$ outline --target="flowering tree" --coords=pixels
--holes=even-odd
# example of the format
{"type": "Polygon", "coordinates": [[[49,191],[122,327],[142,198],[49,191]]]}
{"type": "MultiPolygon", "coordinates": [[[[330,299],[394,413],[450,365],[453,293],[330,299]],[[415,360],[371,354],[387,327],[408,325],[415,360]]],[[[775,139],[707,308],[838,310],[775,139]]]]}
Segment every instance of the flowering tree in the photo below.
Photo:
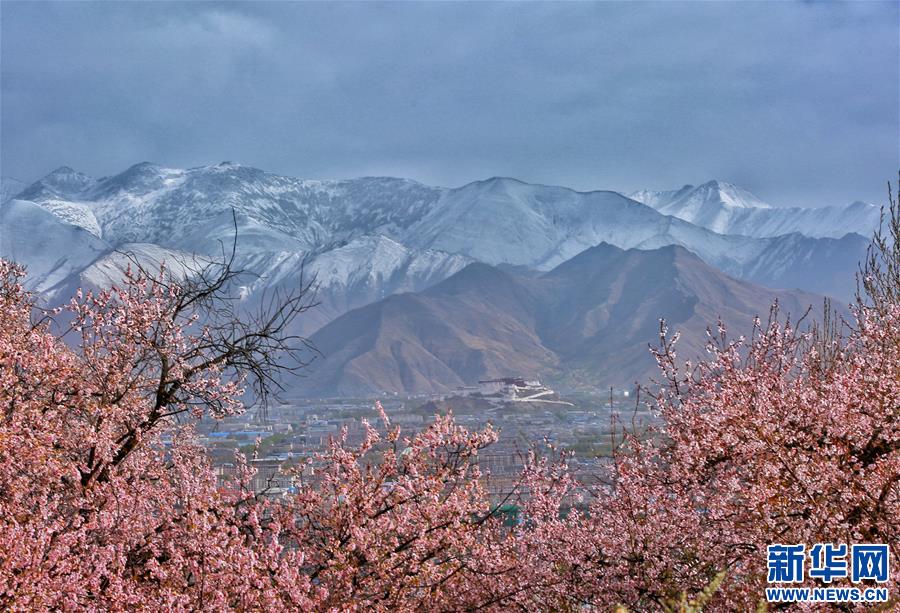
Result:
{"type": "Polygon", "coordinates": [[[554,597],[562,582],[557,572],[524,572],[525,560],[538,560],[547,546],[541,544],[565,529],[559,507],[574,483],[559,465],[535,458],[513,496],[530,519],[529,527],[507,527],[490,501],[477,466],[477,452],[497,438],[492,429],[471,433],[444,416],[413,437],[402,437],[396,427],[383,436],[370,425],[361,447],[350,448],[342,436],[297,471],[298,493],[273,501],[248,489],[253,473],[240,455],[236,481],[220,489],[207,457],[194,441],[191,422],[205,414],[218,418],[241,410],[242,383],[255,380],[257,396],[267,392],[281,363],[274,354],[289,347],[284,328],[303,303],[283,303],[250,325],[237,320],[228,308],[217,311],[212,300],[228,271],[194,284],[175,282],[162,271],[155,279],[129,272],[123,285],[98,294],[79,295],[63,310],[53,314],[78,336],[75,350],[51,332],[50,320],[33,323],[34,303],[20,284],[22,270],[4,261],[0,265],[0,532],[0,607],[7,609],[323,609],[410,610],[416,608],[496,607],[554,597]],[[320,476],[314,485],[302,481],[312,466],[320,476]]]}
{"type": "MultiPolygon", "coordinates": [[[[229,268],[187,284],[174,284],[162,271],[156,280],[128,273],[124,286],[95,295],[79,296],[57,316],[66,316],[79,347],[74,351],[52,333],[49,321],[33,323],[34,304],[19,282],[23,271],[4,261],[0,265],[0,408],[0,606],[5,609],[76,608],[201,608],[212,603],[240,605],[245,593],[253,593],[254,603],[274,598],[287,567],[275,534],[261,529],[258,516],[246,509],[245,496],[221,496],[205,454],[193,441],[190,425],[177,423],[178,416],[227,415],[240,409],[241,383],[248,378],[265,392],[274,353],[286,341],[280,330],[302,306],[297,297],[257,321],[258,327],[221,318],[209,299],[230,274],[229,268]],[[258,575],[274,564],[280,569],[266,587],[258,585],[258,575]],[[208,579],[220,568],[229,568],[224,584],[208,579]],[[207,315],[207,324],[197,325],[199,315],[207,315]]],[[[302,578],[290,577],[302,590],[302,578]]]]}
{"type": "MultiPolygon", "coordinates": [[[[583,600],[591,603],[624,602],[639,610],[668,606],[683,590],[698,594],[723,570],[727,576],[710,604],[723,610],[749,609],[761,600],[766,579],[766,546],[778,543],[888,543],[895,562],[900,554],[900,302],[900,214],[892,198],[888,217],[889,238],[878,233],[860,275],[862,288],[847,335],[829,326],[801,334],[789,321],[780,323],[776,305],[767,324],[755,321],[752,338],[728,341],[722,326],[709,339],[711,358],[694,366],[678,362],[674,349],[677,336],[669,338],[663,324],[661,349],[656,353],[665,382],[653,398],[663,425],[645,437],[628,436],[615,457],[611,473],[612,490],[599,493],[592,510],[589,532],[595,535],[595,551],[604,554],[594,562],[592,581],[586,576],[583,600]]],[[[894,598],[900,595],[900,565],[894,563],[891,584],[894,598]]]]}
{"type": "MultiPolygon", "coordinates": [[[[493,428],[471,433],[454,422],[452,416],[437,417],[433,423],[412,437],[401,438],[399,427],[390,429],[384,437],[366,423],[367,437],[359,448],[347,449],[345,441],[346,432],[310,462],[321,467],[322,477],[318,487],[301,487],[299,494],[284,501],[273,514],[287,540],[306,553],[305,572],[323,589],[321,607],[330,609],[393,610],[437,610],[550,606],[564,601],[565,578],[542,559],[552,545],[570,531],[567,521],[561,518],[561,505],[575,485],[562,464],[553,464],[533,456],[515,491],[507,498],[519,503],[529,525],[507,526],[498,512],[500,505],[489,500],[477,463],[477,452],[497,440],[493,428]],[[377,466],[370,459],[375,450],[379,456],[377,466]]],[[[378,404],[384,424],[389,422],[378,404]]]]}
{"type": "MultiPolygon", "coordinates": [[[[752,340],[711,344],[713,358],[693,370],[677,369],[671,343],[658,355],[669,384],[655,397],[664,424],[648,439],[629,438],[627,448],[615,458],[613,494],[599,496],[591,514],[597,549],[605,554],[585,599],[594,602],[622,601],[642,610],[674,600],[683,589],[699,592],[722,570],[728,574],[712,603],[726,610],[752,608],[762,596],[766,578],[766,545],[778,543],[889,543],[895,559],[900,550],[900,305],[882,315],[861,311],[850,339],[834,353],[833,362],[823,371],[816,347],[788,324],[758,325],[752,340]]],[[[895,567],[894,587],[900,586],[900,577],[895,567]]]]}

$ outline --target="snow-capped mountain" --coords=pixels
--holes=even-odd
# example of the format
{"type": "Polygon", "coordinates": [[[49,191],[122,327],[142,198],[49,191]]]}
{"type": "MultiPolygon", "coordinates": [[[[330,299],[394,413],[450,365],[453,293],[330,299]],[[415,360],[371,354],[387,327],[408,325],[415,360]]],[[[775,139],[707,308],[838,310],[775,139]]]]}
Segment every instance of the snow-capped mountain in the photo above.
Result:
{"type": "Polygon", "coordinates": [[[431,211],[410,226],[406,239],[410,245],[464,254],[488,264],[516,264],[546,270],[603,241],[624,249],[639,248],[650,249],[673,244],[684,246],[712,264],[734,274],[763,248],[761,243],[742,237],[723,236],[672,216],[661,214],[650,207],[610,191],[578,192],[567,188],[529,184],[510,178],[492,178],[445,191],[431,211]]]}
{"type": "MultiPolygon", "coordinates": [[[[62,209],[61,201],[73,209],[87,208],[94,216],[104,239],[111,243],[148,242],[168,247],[206,250],[218,248],[218,239],[229,239],[233,236],[232,211],[237,215],[242,246],[252,249],[315,249],[327,244],[349,240],[355,236],[376,233],[394,237],[407,225],[420,216],[438,197],[440,190],[402,179],[364,178],[346,181],[305,180],[282,176],[226,162],[221,164],[184,170],[160,167],[149,163],[140,163],[115,176],[94,180],[66,168],[59,169],[26,189],[19,197],[37,202],[49,209],[62,209]]],[[[89,230],[95,229],[92,220],[70,217],[70,221],[89,230]]]]}
{"type": "MultiPolygon", "coordinates": [[[[453,253],[463,253],[479,261],[494,265],[505,264],[523,265],[545,271],[602,242],[624,249],[653,249],[670,245],[683,246],[708,263],[731,275],[773,287],[796,288],[848,298],[853,291],[853,275],[840,276],[846,269],[854,268],[863,255],[867,240],[852,233],[841,240],[812,238],[791,234],[763,237],[721,234],[704,227],[661,212],[614,192],[577,192],[566,188],[527,184],[513,179],[494,178],[446,191],[432,211],[411,226],[406,241],[417,248],[434,248],[453,253]]],[[[749,210],[757,201],[747,191],[729,187],[723,199],[734,209],[749,210]]],[[[706,194],[710,203],[713,185],[703,190],[692,190],[697,196],[706,194]]]]}
{"type": "Polygon", "coordinates": [[[747,190],[726,182],[716,180],[712,180],[697,187],[690,185],[686,185],[679,190],[661,191],[642,190],[628,195],[629,197],[659,209],[675,204],[672,210],[683,210],[692,205],[701,207],[705,204],[714,203],[731,208],[773,208],[747,190]]]}
{"type": "Polygon", "coordinates": [[[66,222],[50,211],[32,202],[13,199],[0,204],[0,255],[26,265],[28,270],[27,287],[38,292],[47,292],[73,275],[78,275],[99,258],[111,250],[111,246],[101,239],[80,227],[66,222]]]}
{"type": "Polygon", "coordinates": [[[163,259],[192,255],[216,259],[229,250],[237,229],[237,266],[254,273],[242,281],[241,296],[250,303],[268,288],[293,288],[314,276],[318,282],[320,307],[309,312],[302,332],[308,333],[347,311],[398,292],[420,291],[452,275],[474,260],[493,265],[513,264],[545,271],[604,241],[620,248],[653,249],[669,245],[682,246],[728,274],[768,285],[835,293],[832,270],[841,270],[858,261],[864,238],[848,238],[837,248],[822,239],[781,235],[778,229],[807,222],[818,233],[827,223],[851,230],[869,210],[855,205],[844,220],[837,209],[823,216],[823,209],[772,209],[744,190],[718,181],[670,192],[643,192],[630,198],[611,191],[580,192],[561,187],[528,184],[514,179],[495,178],[454,188],[431,187],[405,179],[378,177],[326,181],[292,178],[228,162],[183,170],[141,162],[114,176],[94,179],[65,166],[21,190],[4,207],[0,239],[0,254],[21,260],[31,268],[30,286],[43,292],[61,292],[77,284],[111,284],[124,261],[114,250],[127,251],[154,268],[163,259]],[[752,222],[754,230],[727,235],[714,230],[752,222]]]}
{"type": "Polygon", "coordinates": [[[463,255],[493,264],[512,263],[547,269],[604,240],[625,248],[681,244],[716,265],[733,272],[760,249],[743,239],[730,239],[656,211],[613,192],[582,193],[560,187],[531,185],[510,179],[491,179],[452,189],[428,187],[409,180],[386,178],[364,178],[341,181],[300,180],[229,163],[185,170],[165,168],[142,162],[116,176],[95,180],[63,167],[25,189],[18,197],[36,202],[67,222],[81,227],[111,244],[147,243],[206,254],[220,253],[222,242],[231,242],[236,217],[241,255],[259,260],[259,254],[322,252],[362,236],[381,235],[417,250],[430,249],[463,255]]]}
{"type": "Polygon", "coordinates": [[[65,166],[19,191],[18,196],[46,215],[29,230],[5,222],[0,230],[0,252],[24,262],[38,274],[28,285],[48,294],[56,284],[58,293],[78,285],[108,285],[119,279],[128,259],[112,250],[127,252],[152,270],[161,259],[186,260],[186,254],[197,254],[202,258],[217,258],[229,250],[237,228],[237,267],[253,272],[240,290],[246,301],[270,288],[292,288],[313,277],[317,280],[319,306],[305,318],[302,332],[309,332],[347,310],[396,292],[420,290],[447,277],[472,261],[465,256],[431,249],[411,249],[394,240],[437,199],[441,190],[403,179],[365,178],[346,181],[300,180],[228,163],[184,170],[140,163],[115,176],[95,180],[65,166]],[[77,236],[77,240],[101,247],[78,265],[57,266],[50,277],[48,258],[57,252],[68,252],[64,241],[52,245],[40,244],[40,254],[25,251],[19,243],[47,233],[40,226],[50,220],[77,236]],[[4,247],[7,234],[18,237],[15,250],[4,247]]]}
{"type": "Polygon", "coordinates": [[[86,194],[96,183],[96,180],[67,166],[63,166],[56,169],[38,181],[30,185],[19,194],[19,199],[32,200],[54,199],[69,200],[78,200],[82,194],[86,194]]]}
{"type": "Polygon", "coordinates": [[[699,186],[687,185],[678,190],[662,191],[642,190],[628,194],[630,198],[651,206],[658,211],[723,234],[743,235],[757,237],[773,237],[797,232],[811,237],[824,237],[839,238],[850,232],[869,237],[878,226],[880,215],[879,207],[858,201],[844,207],[834,206],[815,208],[777,208],[769,205],[748,191],[728,183],[717,181],[710,181],[699,186]]]}

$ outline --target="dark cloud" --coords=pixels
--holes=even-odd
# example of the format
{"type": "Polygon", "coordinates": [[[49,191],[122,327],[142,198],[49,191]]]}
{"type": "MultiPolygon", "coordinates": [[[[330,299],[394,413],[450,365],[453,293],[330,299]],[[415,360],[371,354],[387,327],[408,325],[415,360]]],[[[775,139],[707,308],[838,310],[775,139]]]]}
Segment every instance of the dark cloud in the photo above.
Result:
{"type": "Polygon", "coordinates": [[[408,176],[431,184],[456,185],[495,174],[582,188],[662,188],[714,178],[734,181],[779,204],[836,204],[858,199],[883,201],[884,184],[900,164],[898,4],[674,3],[379,4],[37,3],[2,2],[2,30],[2,173],[30,179],[64,163],[95,175],[110,174],[142,159],[184,167],[229,159],[283,173],[311,177],[342,177],[375,174],[408,176]]]}

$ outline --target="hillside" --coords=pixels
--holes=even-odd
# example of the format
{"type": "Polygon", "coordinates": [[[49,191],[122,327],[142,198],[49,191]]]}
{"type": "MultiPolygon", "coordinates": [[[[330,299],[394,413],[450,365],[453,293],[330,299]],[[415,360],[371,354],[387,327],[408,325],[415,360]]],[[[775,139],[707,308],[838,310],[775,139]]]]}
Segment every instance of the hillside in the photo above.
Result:
{"type": "Polygon", "coordinates": [[[383,391],[406,393],[440,393],[489,377],[521,375],[552,379],[563,377],[594,385],[626,385],[656,372],[647,344],[657,342],[659,319],[665,316],[672,330],[683,332],[679,345],[684,358],[699,355],[705,344],[705,329],[720,317],[733,334],[748,333],[754,316],[766,316],[775,298],[786,313],[803,314],[809,306],[821,307],[822,297],[802,292],[773,290],[728,277],[682,247],[670,246],[652,250],[625,250],[601,243],[538,277],[502,270],[483,264],[474,264],[422,293],[397,295],[342,315],[311,337],[324,356],[295,392],[304,395],[367,393],[383,391]]]}

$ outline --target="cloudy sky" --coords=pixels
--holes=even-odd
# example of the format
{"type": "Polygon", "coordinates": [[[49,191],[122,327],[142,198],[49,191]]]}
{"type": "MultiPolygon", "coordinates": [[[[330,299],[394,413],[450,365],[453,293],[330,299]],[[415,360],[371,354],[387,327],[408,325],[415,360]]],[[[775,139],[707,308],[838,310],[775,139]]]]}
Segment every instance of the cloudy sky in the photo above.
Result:
{"type": "Polygon", "coordinates": [[[391,4],[37,3],[0,2],[2,73],[0,77],[0,172],[27,181],[65,164],[96,176],[112,174],[143,160],[184,167],[230,160],[285,174],[315,178],[394,174],[450,187],[496,175],[587,189],[669,188],[716,178],[735,182],[778,205],[842,204],[858,199],[882,203],[886,184],[900,165],[900,59],[898,3],[665,3],[391,4]]]}

